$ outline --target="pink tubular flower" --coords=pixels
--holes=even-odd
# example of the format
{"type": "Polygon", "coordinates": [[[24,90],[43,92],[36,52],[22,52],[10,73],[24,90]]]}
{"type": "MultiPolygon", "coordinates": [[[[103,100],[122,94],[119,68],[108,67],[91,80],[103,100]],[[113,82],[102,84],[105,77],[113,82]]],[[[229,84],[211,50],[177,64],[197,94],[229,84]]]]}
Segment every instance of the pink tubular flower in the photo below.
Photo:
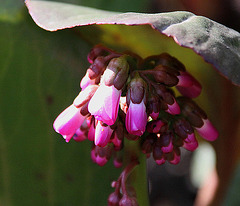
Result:
{"type": "Polygon", "coordinates": [[[142,100],[140,104],[134,104],[131,100],[129,106],[129,107],[127,111],[126,118],[126,128],[129,133],[134,135],[141,136],[145,132],[147,121],[146,107],[143,100],[142,100]]]}
{"type": "Polygon", "coordinates": [[[180,108],[178,104],[175,99],[174,97],[174,103],[172,105],[168,104],[168,109],[165,111],[168,112],[168,113],[173,115],[180,114],[181,110],[180,112],[180,108]]]}
{"type": "Polygon", "coordinates": [[[154,120],[150,122],[148,122],[147,127],[147,131],[150,133],[156,133],[160,132],[160,130],[162,127],[163,126],[167,124],[165,123],[161,120],[154,120]]]}
{"type": "Polygon", "coordinates": [[[194,151],[198,146],[198,142],[195,137],[195,135],[193,132],[192,134],[188,134],[188,137],[184,140],[183,144],[183,148],[184,148],[189,151],[194,151]]]}
{"type": "Polygon", "coordinates": [[[217,138],[219,134],[218,133],[218,132],[211,122],[207,119],[202,119],[204,124],[203,125],[201,128],[196,128],[198,127],[195,128],[199,134],[200,136],[209,141],[215,141],[217,138]]]}
{"type": "Polygon", "coordinates": [[[95,145],[99,146],[100,147],[105,147],[110,141],[111,136],[113,132],[113,130],[108,125],[104,126],[102,124],[100,121],[98,121],[96,127],[95,133],[95,137],[94,141],[95,145]]]}
{"type": "Polygon", "coordinates": [[[87,71],[85,75],[82,79],[80,83],[80,86],[82,89],[83,90],[90,85],[94,85],[96,81],[96,79],[90,79],[88,71],[87,71]]]}
{"type": "Polygon", "coordinates": [[[80,142],[83,141],[87,139],[86,131],[82,130],[79,128],[78,128],[73,136],[73,138],[76,142],[80,142]]]}
{"type": "Polygon", "coordinates": [[[158,116],[159,116],[159,112],[152,112],[150,115],[153,120],[157,120],[158,116]]]}
{"type": "Polygon", "coordinates": [[[175,148],[173,151],[173,159],[169,161],[169,163],[174,164],[178,164],[179,163],[181,158],[180,153],[180,152],[179,148],[175,148]]]}
{"type": "Polygon", "coordinates": [[[179,81],[176,87],[180,93],[184,96],[191,98],[195,98],[199,96],[201,92],[202,88],[200,83],[192,76],[189,73],[181,71],[179,76],[177,76],[179,80],[179,81]]]}
{"type": "Polygon", "coordinates": [[[81,125],[85,119],[85,117],[84,116],[80,114],[80,109],[77,108],[73,105],[71,105],[63,111],[56,119],[53,124],[55,131],[62,135],[66,141],[66,142],[70,142],[69,141],[75,133],[78,128],[80,128],[81,125]]]}
{"type": "Polygon", "coordinates": [[[96,119],[101,121],[109,125],[113,125],[115,122],[117,118],[118,114],[119,102],[121,94],[121,90],[115,89],[114,85],[110,86],[106,86],[103,82],[100,86],[95,93],[89,103],[88,108],[89,112],[93,115],[94,115],[96,119]]]}

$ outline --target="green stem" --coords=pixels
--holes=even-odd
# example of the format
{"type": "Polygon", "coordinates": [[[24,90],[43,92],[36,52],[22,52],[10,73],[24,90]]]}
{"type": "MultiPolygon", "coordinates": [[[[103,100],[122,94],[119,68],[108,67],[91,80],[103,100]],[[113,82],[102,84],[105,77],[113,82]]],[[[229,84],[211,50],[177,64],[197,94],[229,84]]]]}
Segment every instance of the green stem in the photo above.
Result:
{"type": "Polygon", "coordinates": [[[145,154],[142,153],[140,147],[140,140],[136,141],[126,140],[124,144],[125,146],[125,156],[127,160],[126,161],[130,160],[128,159],[134,156],[138,158],[139,163],[135,168],[131,174],[130,173],[129,179],[134,187],[137,195],[137,198],[139,206],[148,206],[149,204],[148,184],[147,178],[146,159],[145,154]]]}
{"type": "Polygon", "coordinates": [[[133,185],[134,185],[135,190],[136,188],[137,199],[140,206],[148,206],[149,204],[148,184],[147,178],[146,163],[146,158],[144,154],[142,153],[140,153],[139,157],[139,161],[140,163],[136,168],[134,171],[136,176],[136,178],[133,185]]]}

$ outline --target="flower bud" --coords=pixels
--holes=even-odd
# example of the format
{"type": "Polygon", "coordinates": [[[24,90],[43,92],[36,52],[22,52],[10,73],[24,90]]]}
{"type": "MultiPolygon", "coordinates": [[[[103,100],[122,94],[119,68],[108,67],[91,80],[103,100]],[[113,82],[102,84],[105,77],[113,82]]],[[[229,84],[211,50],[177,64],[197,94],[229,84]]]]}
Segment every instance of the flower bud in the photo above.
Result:
{"type": "Polygon", "coordinates": [[[173,115],[180,114],[180,108],[174,97],[174,95],[172,91],[168,89],[167,90],[164,86],[160,85],[158,85],[156,86],[155,84],[155,89],[157,94],[161,97],[163,102],[167,104],[167,109],[165,109],[166,111],[167,112],[173,115]]]}
{"type": "Polygon", "coordinates": [[[195,137],[194,133],[190,134],[189,134],[187,138],[184,140],[183,145],[182,147],[189,151],[194,151],[198,146],[198,142],[195,137]]]}
{"type": "Polygon", "coordinates": [[[88,134],[88,140],[93,141],[94,141],[95,137],[95,118],[91,116],[90,124],[88,134]]]}
{"type": "Polygon", "coordinates": [[[142,151],[144,154],[148,154],[152,152],[153,146],[155,142],[157,139],[157,135],[155,134],[149,134],[146,138],[142,144],[141,149],[142,147],[142,151]]]}
{"type": "Polygon", "coordinates": [[[202,127],[198,128],[197,127],[195,128],[200,136],[201,136],[205,139],[209,141],[215,141],[217,138],[219,134],[218,133],[218,132],[211,122],[207,119],[203,119],[203,123],[202,127]]]}
{"type": "Polygon", "coordinates": [[[104,166],[108,161],[111,157],[112,153],[112,147],[108,145],[104,147],[95,146],[94,148],[95,152],[95,162],[100,166],[104,166]]]}
{"type": "Polygon", "coordinates": [[[128,194],[124,194],[119,203],[119,206],[138,206],[137,200],[136,197],[132,197],[127,195],[128,194]]]}
{"type": "Polygon", "coordinates": [[[111,51],[111,50],[101,45],[97,45],[93,47],[89,53],[87,57],[87,58],[89,62],[90,63],[92,64],[97,57],[100,56],[107,56],[111,51]]]}
{"type": "Polygon", "coordinates": [[[146,97],[146,93],[145,89],[146,87],[146,83],[139,77],[135,77],[130,83],[130,85],[127,94],[127,98],[128,108],[126,116],[126,128],[129,133],[135,135],[140,136],[145,132],[147,121],[147,116],[145,103],[146,97]]]}
{"type": "Polygon", "coordinates": [[[120,194],[121,193],[114,191],[116,192],[111,193],[108,198],[108,206],[119,206],[120,199],[122,198],[120,194]]]}
{"type": "Polygon", "coordinates": [[[87,131],[85,129],[85,131],[80,129],[79,127],[76,131],[76,132],[73,137],[73,138],[76,142],[80,142],[86,140],[87,138],[87,133],[86,135],[87,131]]]}
{"type": "Polygon", "coordinates": [[[168,131],[168,132],[161,134],[160,138],[159,142],[160,140],[161,149],[163,153],[169,153],[173,151],[173,145],[172,140],[173,142],[173,136],[172,132],[168,131]]]}
{"type": "Polygon", "coordinates": [[[173,157],[169,160],[168,159],[169,163],[174,164],[178,164],[180,162],[181,158],[180,154],[181,156],[180,149],[178,148],[174,148],[173,152],[172,150],[173,157]]]}
{"type": "Polygon", "coordinates": [[[121,149],[122,147],[122,143],[124,136],[124,130],[123,126],[121,122],[118,122],[117,126],[114,131],[112,137],[111,141],[114,145],[114,149],[117,150],[121,149]]]}
{"type": "Polygon", "coordinates": [[[151,93],[150,93],[147,99],[147,113],[151,115],[149,116],[153,117],[151,118],[155,120],[158,118],[161,107],[161,102],[158,96],[158,95],[151,93]]]}
{"type": "Polygon", "coordinates": [[[109,86],[110,86],[113,84],[116,89],[121,90],[125,84],[128,78],[129,69],[129,65],[127,61],[125,56],[120,56],[122,57],[114,58],[108,63],[107,70],[112,71],[113,74],[114,72],[114,75],[106,75],[108,76],[104,78],[104,83],[109,86]]]}
{"type": "Polygon", "coordinates": [[[185,97],[178,97],[178,99],[177,99],[181,107],[182,113],[186,118],[192,126],[197,127],[199,128],[203,126],[203,119],[207,119],[207,115],[206,114],[194,101],[189,98],[185,97]]]}
{"type": "MultiPolygon", "coordinates": [[[[154,78],[157,83],[161,83],[167,86],[172,87],[178,84],[179,79],[178,81],[177,75],[179,75],[179,72],[175,69],[167,66],[159,65],[152,70],[151,71],[151,75],[152,74],[154,78]]],[[[144,73],[149,73],[150,71],[146,70],[145,71],[144,73]]]]}
{"type": "Polygon", "coordinates": [[[80,128],[81,124],[82,124],[86,117],[85,117],[80,114],[80,110],[73,105],[71,105],[63,111],[56,119],[53,124],[53,126],[56,132],[60,133],[66,140],[68,142],[72,137],[75,133],[78,128],[80,128]]]}
{"type": "Polygon", "coordinates": [[[113,161],[114,166],[115,168],[119,168],[122,167],[123,163],[122,157],[115,157],[113,161]]]}
{"type": "Polygon", "coordinates": [[[149,122],[148,121],[147,127],[147,131],[150,133],[159,133],[163,125],[164,126],[166,123],[161,120],[154,120],[149,122]]]}
{"type": "Polygon", "coordinates": [[[83,90],[89,86],[92,85],[98,84],[100,81],[100,76],[96,78],[92,79],[90,79],[89,72],[89,71],[88,69],[85,75],[80,82],[80,86],[82,89],[83,90]]]}
{"type": "Polygon", "coordinates": [[[95,137],[94,141],[95,145],[99,146],[100,147],[105,147],[110,141],[111,136],[113,132],[113,131],[110,127],[109,125],[104,124],[100,121],[97,121],[97,123],[95,131],[95,137]]]}
{"type": "Polygon", "coordinates": [[[89,73],[89,78],[91,79],[95,79],[99,77],[104,71],[106,68],[106,62],[104,57],[100,56],[96,58],[93,63],[89,68],[87,71],[88,75],[89,73]]]}
{"type": "Polygon", "coordinates": [[[121,90],[116,89],[113,85],[111,86],[106,86],[103,82],[100,86],[95,93],[89,103],[88,108],[89,112],[93,115],[95,116],[95,118],[109,125],[113,125],[115,122],[117,118],[118,114],[119,102],[121,94],[121,90]]]}
{"type": "Polygon", "coordinates": [[[159,139],[154,143],[153,148],[153,157],[156,162],[156,163],[160,165],[165,163],[165,159],[163,153],[161,149],[161,144],[159,140],[159,139]]]}
{"type": "Polygon", "coordinates": [[[145,58],[141,66],[141,68],[147,68],[151,69],[159,65],[161,65],[169,67],[175,69],[179,71],[185,71],[185,66],[179,61],[174,57],[166,53],[161,53],[163,54],[150,56],[146,58],[145,58]]]}
{"type": "Polygon", "coordinates": [[[183,139],[187,138],[188,135],[193,133],[193,129],[189,122],[186,120],[182,118],[183,119],[177,119],[174,123],[173,125],[174,131],[177,135],[183,139]]]}
{"type": "Polygon", "coordinates": [[[189,73],[185,72],[180,72],[180,75],[178,76],[177,77],[179,81],[176,87],[180,93],[184,96],[191,98],[195,98],[199,96],[201,92],[202,88],[200,83],[192,76],[189,73]]]}

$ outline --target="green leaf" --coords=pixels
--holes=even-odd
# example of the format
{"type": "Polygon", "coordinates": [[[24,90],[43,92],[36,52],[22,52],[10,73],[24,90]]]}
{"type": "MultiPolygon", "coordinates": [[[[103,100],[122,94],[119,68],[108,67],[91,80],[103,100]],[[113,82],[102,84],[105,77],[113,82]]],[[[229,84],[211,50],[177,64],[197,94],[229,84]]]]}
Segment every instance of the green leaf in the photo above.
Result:
{"type": "Polygon", "coordinates": [[[22,13],[21,9],[24,7],[24,3],[22,1],[10,0],[1,0],[0,13],[0,21],[3,21],[15,23],[21,20],[22,18],[22,13]]]}
{"type": "Polygon", "coordinates": [[[86,56],[90,49],[89,45],[78,38],[73,32],[68,30],[55,33],[50,33],[36,27],[27,15],[25,21],[17,24],[0,23],[0,43],[1,47],[0,58],[0,132],[0,205],[92,205],[106,205],[108,196],[112,189],[109,184],[115,179],[120,171],[114,168],[111,161],[104,167],[100,167],[92,162],[90,157],[91,145],[89,141],[78,143],[73,141],[66,143],[60,135],[56,133],[52,127],[52,123],[59,113],[72,103],[73,99],[79,92],[79,82],[88,66],[86,56]]]}
{"type": "MultiPolygon", "coordinates": [[[[55,31],[60,29],[71,28],[76,26],[80,26],[96,24],[119,24],[135,26],[138,25],[149,25],[155,30],[169,37],[173,37],[174,41],[182,47],[190,48],[196,53],[203,57],[206,62],[210,63],[222,74],[236,85],[240,85],[240,34],[233,30],[204,17],[198,16],[188,12],[176,12],[156,14],[126,13],[120,13],[105,11],[79,6],[68,4],[51,2],[26,0],[26,4],[33,19],[41,27],[50,31],[55,31]]],[[[137,42],[138,35],[134,34],[137,42]]],[[[121,32],[118,36],[122,37],[121,32]]],[[[148,37],[151,38],[151,33],[148,37]]],[[[97,36],[96,33],[92,32],[97,36]]]]}

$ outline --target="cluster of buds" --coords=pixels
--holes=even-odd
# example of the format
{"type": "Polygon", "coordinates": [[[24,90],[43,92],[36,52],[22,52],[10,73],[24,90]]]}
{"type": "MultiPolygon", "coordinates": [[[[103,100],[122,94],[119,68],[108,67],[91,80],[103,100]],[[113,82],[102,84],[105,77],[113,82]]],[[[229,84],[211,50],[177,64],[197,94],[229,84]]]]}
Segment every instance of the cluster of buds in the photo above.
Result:
{"type": "MultiPolygon", "coordinates": [[[[152,154],[157,164],[163,164],[166,160],[173,164],[177,164],[180,160],[180,147],[193,151],[199,146],[195,136],[194,129],[206,140],[213,141],[218,137],[218,133],[207,117],[206,113],[191,99],[200,95],[201,91],[201,86],[199,82],[187,72],[183,64],[173,57],[165,53],[160,55],[152,56],[143,59],[137,55],[128,52],[124,53],[118,53],[100,45],[96,45],[91,51],[88,56],[88,61],[91,64],[80,83],[81,91],[70,106],[58,116],[53,125],[55,130],[62,135],[67,143],[72,139],[78,141],[89,140],[93,142],[91,154],[92,161],[103,167],[113,155],[114,159],[114,164],[117,168],[122,166],[122,155],[126,138],[136,142],[141,150],[148,157],[152,154]],[[182,96],[175,97],[174,86],[182,96]]],[[[116,191],[109,198],[109,205],[122,205],[123,199],[130,201],[135,202],[134,195],[128,195],[131,191],[121,195],[118,191],[124,191],[119,189],[125,180],[120,180],[122,177],[115,184],[116,191]],[[119,202],[111,204],[111,198],[119,202]]],[[[125,161],[131,165],[131,161],[125,161]]]]}

